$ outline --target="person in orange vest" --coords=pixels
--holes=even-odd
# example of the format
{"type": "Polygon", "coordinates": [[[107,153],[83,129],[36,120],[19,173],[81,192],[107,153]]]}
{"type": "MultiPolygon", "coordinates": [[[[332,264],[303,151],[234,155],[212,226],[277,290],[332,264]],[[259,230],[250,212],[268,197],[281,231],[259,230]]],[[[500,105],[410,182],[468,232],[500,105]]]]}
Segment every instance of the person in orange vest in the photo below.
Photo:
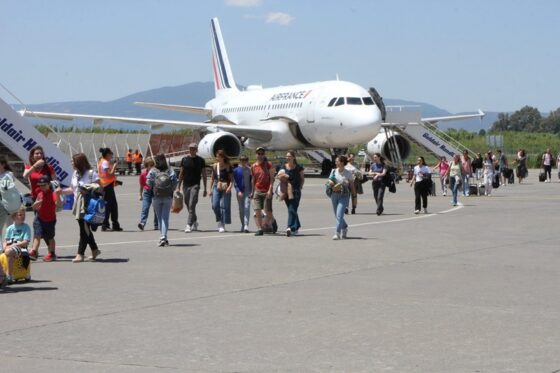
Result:
{"type": "Polygon", "coordinates": [[[109,222],[109,218],[111,221],[113,231],[123,231],[118,221],[118,205],[114,189],[115,185],[118,184],[115,173],[117,163],[111,164],[113,157],[113,152],[108,148],[100,148],[101,157],[99,159],[97,168],[99,179],[99,184],[103,187],[104,193],[104,199],[106,203],[105,219],[102,225],[102,231],[106,231],[110,229],[109,222]]]}
{"type": "Polygon", "coordinates": [[[133,160],[135,164],[136,172],[137,175],[140,175],[141,171],[141,166],[143,161],[143,157],[141,153],[140,153],[138,149],[136,149],[133,155],[133,160]]]}
{"type": "Polygon", "coordinates": [[[131,175],[132,173],[132,157],[133,157],[132,153],[132,149],[128,149],[126,156],[126,161],[128,169],[128,174],[131,175]]]}

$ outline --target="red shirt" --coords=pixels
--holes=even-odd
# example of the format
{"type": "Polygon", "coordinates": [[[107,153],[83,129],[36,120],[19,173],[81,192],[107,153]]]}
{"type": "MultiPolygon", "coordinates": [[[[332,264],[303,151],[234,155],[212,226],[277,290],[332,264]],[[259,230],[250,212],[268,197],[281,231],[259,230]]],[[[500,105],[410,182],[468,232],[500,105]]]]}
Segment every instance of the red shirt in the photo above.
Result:
{"type": "Polygon", "coordinates": [[[145,190],[149,190],[151,189],[149,185],[147,185],[147,175],[148,171],[147,169],[143,169],[139,177],[139,183],[141,187],[145,190]]]}
{"type": "MultiPolygon", "coordinates": [[[[35,201],[40,190],[37,185],[38,180],[43,176],[50,176],[52,180],[55,174],[54,170],[51,165],[46,164],[39,170],[34,170],[30,173],[28,177],[30,182],[32,197],[35,201]]],[[[25,165],[25,170],[31,169],[31,165],[25,165]]]]}
{"type": "Polygon", "coordinates": [[[57,197],[56,193],[50,190],[46,192],[41,191],[43,190],[38,189],[37,200],[42,200],[41,207],[37,211],[37,215],[41,221],[46,222],[51,222],[56,220],[56,207],[57,197]]]}
{"type": "Polygon", "coordinates": [[[256,191],[264,192],[268,192],[271,184],[270,181],[270,170],[272,167],[272,163],[267,161],[262,164],[254,163],[251,168],[253,180],[255,180],[255,187],[256,191]]]}

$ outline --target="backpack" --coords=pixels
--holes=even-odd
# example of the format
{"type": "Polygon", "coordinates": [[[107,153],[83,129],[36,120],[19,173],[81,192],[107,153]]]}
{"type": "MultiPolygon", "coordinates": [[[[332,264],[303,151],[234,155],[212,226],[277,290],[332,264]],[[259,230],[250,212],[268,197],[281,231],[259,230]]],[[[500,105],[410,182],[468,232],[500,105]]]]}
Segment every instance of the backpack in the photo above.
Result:
{"type": "Polygon", "coordinates": [[[158,171],[156,175],[155,182],[153,189],[155,197],[173,197],[173,182],[169,174],[166,169],[166,171],[158,171]]]}
{"type": "Polygon", "coordinates": [[[0,195],[1,199],[0,204],[9,214],[16,212],[20,208],[23,203],[23,199],[21,194],[18,190],[13,180],[9,177],[5,177],[0,180],[0,195]]]}
{"type": "Polygon", "coordinates": [[[86,201],[87,205],[86,212],[84,216],[84,221],[92,225],[96,226],[102,224],[105,218],[105,214],[106,204],[104,200],[101,196],[91,196],[86,201]]]}

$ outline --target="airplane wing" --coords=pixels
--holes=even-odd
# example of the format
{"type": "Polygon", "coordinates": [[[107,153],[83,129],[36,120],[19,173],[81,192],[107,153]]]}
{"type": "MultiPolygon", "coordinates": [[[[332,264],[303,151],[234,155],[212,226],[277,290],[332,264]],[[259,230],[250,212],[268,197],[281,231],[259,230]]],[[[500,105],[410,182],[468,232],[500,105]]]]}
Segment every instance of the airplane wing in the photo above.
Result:
{"type": "Polygon", "coordinates": [[[173,120],[142,118],[81,114],[42,112],[23,110],[18,113],[23,116],[39,118],[45,118],[61,120],[73,120],[77,119],[88,120],[92,120],[96,126],[104,121],[111,121],[129,123],[149,126],[153,129],[161,128],[165,126],[171,126],[179,128],[188,128],[194,130],[201,130],[204,132],[211,132],[226,131],[238,136],[252,138],[262,141],[269,141],[272,137],[272,132],[268,129],[261,126],[242,126],[232,123],[223,123],[181,121],[173,120]]]}
{"type": "Polygon", "coordinates": [[[134,104],[142,107],[174,111],[191,113],[204,115],[208,116],[212,114],[212,110],[201,107],[199,107],[180,105],[163,104],[157,103],[139,102],[135,102],[134,104]]]}
{"type": "Polygon", "coordinates": [[[483,111],[479,109],[477,114],[456,115],[452,116],[435,117],[427,118],[421,118],[421,122],[426,122],[431,124],[435,124],[438,122],[443,121],[447,121],[460,120],[472,118],[481,118],[481,119],[486,115],[483,111]]]}

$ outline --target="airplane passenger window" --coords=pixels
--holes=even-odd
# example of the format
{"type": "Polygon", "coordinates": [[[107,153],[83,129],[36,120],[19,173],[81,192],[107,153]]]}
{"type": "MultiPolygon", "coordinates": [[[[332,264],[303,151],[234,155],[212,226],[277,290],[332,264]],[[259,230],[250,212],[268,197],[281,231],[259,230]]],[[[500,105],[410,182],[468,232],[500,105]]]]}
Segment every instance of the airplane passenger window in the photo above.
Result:
{"type": "Polygon", "coordinates": [[[346,100],[348,105],[362,105],[362,102],[360,97],[347,97],[346,100]]]}
{"type": "Polygon", "coordinates": [[[333,106],[337,98],[335,97],[336,98],[332,98],[329,103],[328,106],[329,107],[333,106]]]}
{"type": "Polygon", "coordinates": [[[339,97],[335,104],[335,106],[345,105],[344,104],[344,97],[339,97]]]}
{"type": "Polygon", "coordinates": [[[365,105],[374,105],[374,101],[373,101],[372,97],[364,97],[362,98],[365,105]]]}

